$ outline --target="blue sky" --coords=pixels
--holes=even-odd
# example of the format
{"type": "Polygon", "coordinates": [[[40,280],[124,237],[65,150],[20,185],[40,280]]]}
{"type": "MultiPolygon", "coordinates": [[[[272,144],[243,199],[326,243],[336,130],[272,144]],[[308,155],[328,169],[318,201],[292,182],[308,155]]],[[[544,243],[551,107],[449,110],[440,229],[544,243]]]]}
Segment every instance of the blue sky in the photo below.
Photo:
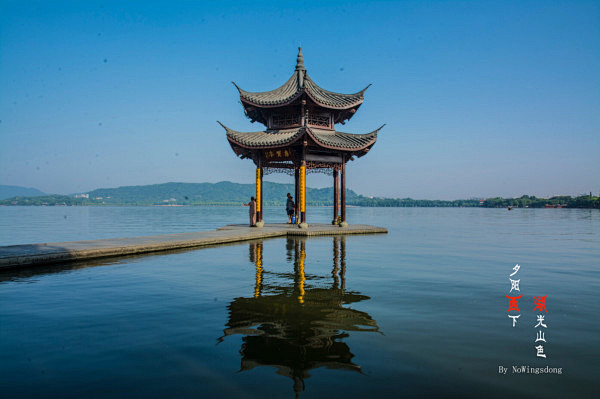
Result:
{"type": "MultiPolygon", "coordinates": [[[[267,91],[282,85],[294,71],[298,46],[302,45],[307,72],[321,87],[338,92],[356,92],[371,83],[359,112],[340,131],[364,134],[386,123],[372,152],[348,165],[348,187],[364,195],[441,199],[501,196],[576,194],[600,190],[600,3],[596,1],[343,1],[206,2],[182,1],[0,1],[0,184],[20,185],[63,194],[89,191],[96,188],[171,182],[254,182],[253,162],[236,158],[216,120],[242,132],[262,129],[245,118],[233,81],[248,91],[267,91]]],[[[332,184],[327,176],[309,174],[308,186],[323,187],[332,184]]],[[[292,182],[288,175],[269,175],[268,181],[292,182]]]]}

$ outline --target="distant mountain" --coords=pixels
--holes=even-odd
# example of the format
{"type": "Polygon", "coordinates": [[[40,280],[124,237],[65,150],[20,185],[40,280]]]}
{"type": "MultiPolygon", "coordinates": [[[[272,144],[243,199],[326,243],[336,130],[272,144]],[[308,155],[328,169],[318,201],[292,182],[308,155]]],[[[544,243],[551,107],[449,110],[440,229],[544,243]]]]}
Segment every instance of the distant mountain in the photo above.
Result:
{"type": "MultiPolygon", "coordinates": [[[[250,197],[255,195],[255,184],[242,184],[225,181],[217,183],[170,183],[140,186],[128,186],[116,188],[92,190],[88,193],[68,196],[56,195],[46,195],[38,190],[12,186],[0,186],[0,205],[65,205],[70,206],[111,205],[238,205],[249,202],[250,197]]],[[[520,198],[490,198],[486,200],[475,199],[446,201],[442,200],[417,200],[409,198],[389,198],[367,197],[357,194],[351,190],[346,190],[346,204],[353,206],[376,207],[502,207],[538,208],[551,207],[588,208],[600,208],[600,198],[590,195],[576,197],[560,196],[547,199],[524,195],[520,198]]],[[[287,192],[294,194],[294,186],[290,184],[263,182],[263,205],[284,206],[287,192]]],[[[307,188],[307,204],[315,206],[325,205],[330,206],[333,202],[333,187],[323,189],[307,188]]]]}
{"type": "Polygon", "coordinates": [[[34,188],[29,188],[17,186],[5,185],[0,185],[0,200],[16,197],[29,197],[40,196],[47,195],[41,191],[34,188]]]}
{"type": "MultiPolygon", "coordinates": [[[[106,204],[147,205],[235,205],[249,202],[251,196],[255,196],[255,184],[242,184],[225,181],[217,183],[170,183],[140,186],[129,186],[107,189],[97,189],[88,193],[90,202],[98,202],[106,204]]],[[[294,193],[294,185],[268,182],[263,182],[263,204],[268,205],[280,205],[285,204],[287,192],[294,193]]],[[[332,203],[333,193],[333,188],[316,189],[307,188],[307,200],[310,205],[327,205],[332,203]]],[[[347,190],[347,200],[354,199],[359,197],[353,190],[347,190]]]]}

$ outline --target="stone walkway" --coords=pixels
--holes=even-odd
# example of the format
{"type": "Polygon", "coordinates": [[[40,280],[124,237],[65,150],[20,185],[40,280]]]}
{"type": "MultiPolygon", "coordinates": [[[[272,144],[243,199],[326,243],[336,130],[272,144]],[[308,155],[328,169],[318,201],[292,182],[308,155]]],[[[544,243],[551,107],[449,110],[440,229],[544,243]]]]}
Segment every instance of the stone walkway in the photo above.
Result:
{"type": "Polygon", "coordinates": [[[328,224],[312,224],[306,229],[299,229],[296,225],[280,224],[267,224],[261,228],[253,228],[246,225],[228,225],[213,231],[137,237],[36,244],[5,246],[0,246],[0,269],[15,268],[83,260],[89,259],[146,253],[184,248],[200,247],[259,239],[286,236],[313,236],[387,233],[387,229],[368,225],[350,225],[344,228],[328,224]]]}

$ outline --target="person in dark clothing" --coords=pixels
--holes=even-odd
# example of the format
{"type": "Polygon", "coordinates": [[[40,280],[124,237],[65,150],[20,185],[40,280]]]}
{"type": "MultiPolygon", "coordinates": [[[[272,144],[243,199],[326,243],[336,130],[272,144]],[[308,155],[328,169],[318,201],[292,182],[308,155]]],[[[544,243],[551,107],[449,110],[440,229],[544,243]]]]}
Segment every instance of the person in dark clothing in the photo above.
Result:
{"type": "Polygon", "coordinates": [[[249,203],[245,204],[242,205],[246,206],[249,206],[249,215],[250,227],[255,227],[256,223],[256,201],[254,197],[251,197],[251,199],[249,203]]]}
{"type": "Polygon", "coordinates": [[[288,224],[292,224],[292,216],[294,216],[295,212],[295,206],[290,193],[287,193],[286,212],[287,210],[288,220],[288,224]]]}

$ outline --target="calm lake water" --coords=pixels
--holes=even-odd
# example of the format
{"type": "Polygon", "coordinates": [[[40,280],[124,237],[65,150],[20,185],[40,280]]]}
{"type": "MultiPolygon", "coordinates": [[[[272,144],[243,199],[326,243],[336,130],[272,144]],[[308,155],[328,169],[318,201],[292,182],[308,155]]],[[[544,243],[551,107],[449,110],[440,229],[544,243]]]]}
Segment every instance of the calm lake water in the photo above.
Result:
{"type": "MultiPolygon", "coordinates": [[[[348,208],[349,223],[366,223],[389,228],[388,235],[317,237],[304,240],[274,239],[209,248],[102,260],[0,273],[0,391],[5,398],[158,398],[171,397],[184,398],[405,397],[598,398],[600,394],[599,370],[600,346],[600,212],[596,210],[550,209],[348,208]],[[546,296],[545,311],[535,310],[534,296],[546,296]],[[519,296],[518,311],[510,310],[507,296],[519,296]],[[519,280],[519,291],[511,288],[510,279],[519,280]],[[538,315],[544,315],[543,327],[538,325],[538,315]],[[519,316],[514,327],[510,315],[519,316]],[[517,263],[521,268],[510,278],[517,263]],[[540,345],[546,358],[538,356],[540,345]]],[[[246,222],[248,208],[228,207],[157,208],[153,207],[0,207],[0,245],[149,235],[214,229],[224,224],[246,222]]],[[[308,222],[329,222],[332,208],[308,208],[308,222]]],[[[267,223],[286,220],[282,208],[266,208],[267,223]]]]}

